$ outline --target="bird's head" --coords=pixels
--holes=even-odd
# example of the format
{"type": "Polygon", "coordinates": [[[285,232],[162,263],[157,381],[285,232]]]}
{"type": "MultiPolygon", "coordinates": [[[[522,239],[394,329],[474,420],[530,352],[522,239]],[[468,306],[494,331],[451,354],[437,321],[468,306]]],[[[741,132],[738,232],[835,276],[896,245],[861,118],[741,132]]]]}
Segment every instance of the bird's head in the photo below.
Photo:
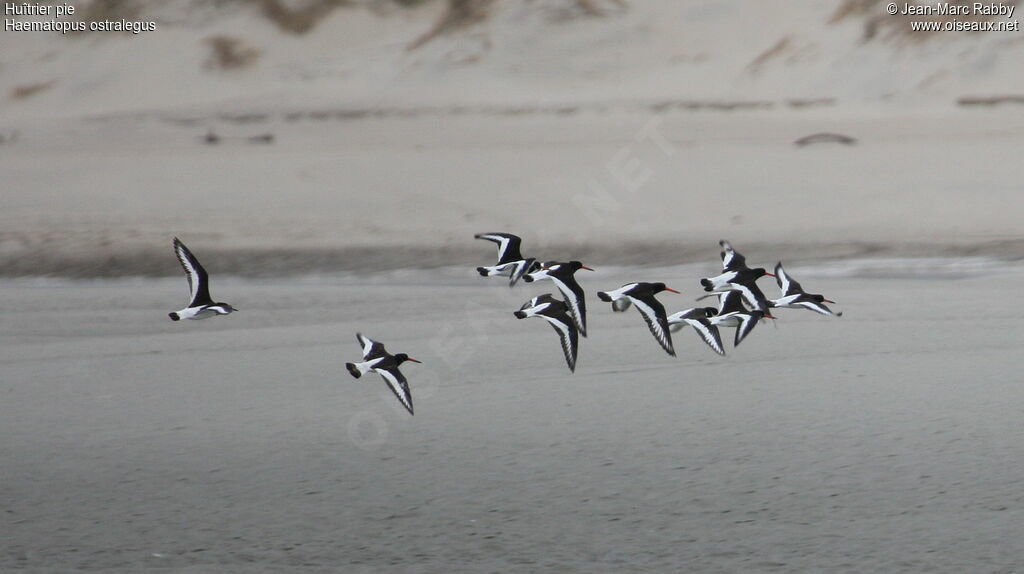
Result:
{"type": "Polygon", "coordinates": [[[420,363],[422,362],[411,357],[404,353],[399,353],[394,356],[397,364],[401,365],[405,362],[411,362],[420,363]]]}

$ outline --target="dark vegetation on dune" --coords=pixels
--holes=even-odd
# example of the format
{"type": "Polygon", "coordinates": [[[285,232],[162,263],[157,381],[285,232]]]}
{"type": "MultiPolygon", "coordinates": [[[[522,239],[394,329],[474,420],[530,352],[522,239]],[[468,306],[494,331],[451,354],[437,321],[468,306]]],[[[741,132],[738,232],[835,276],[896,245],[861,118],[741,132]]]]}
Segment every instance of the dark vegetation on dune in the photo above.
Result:
{"type": "MultiPolygon", "coordinates": [[[[385,10],[390,6],[410,8],[443,2],[446,6],[439,20],[422,36],[413,42],[412,47],[417,47],[438,36],[485,20],[495,0],[307,0],[300,2],[284,0],[214,0],[213,4],[219,6],[253,6],[282,31],[295,34],[306,34],[336,9],[345,7],[362,6],[377,10],[385,10]]],[[[148,5],[157,5],[151,0],[95,0],[78,12],[82,20],[121,19],[136,20],[148,5]]],[[[566,8],[585,16],[603,16],[608,5],[625,8],[627,0],[564,0],[566,8]]]]}

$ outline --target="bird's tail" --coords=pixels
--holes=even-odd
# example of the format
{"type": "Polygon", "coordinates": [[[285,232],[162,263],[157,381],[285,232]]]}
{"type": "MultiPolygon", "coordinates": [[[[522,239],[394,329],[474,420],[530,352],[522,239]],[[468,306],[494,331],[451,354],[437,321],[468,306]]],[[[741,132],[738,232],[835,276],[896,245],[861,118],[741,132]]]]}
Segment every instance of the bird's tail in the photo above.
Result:
{"type": "Polygon", "coordinates": [[[705,291],[711,291],[713,287],[713,285],[712,281],[706,278],[702,278],[699,283],[704,287],[705,291]]]}
{"type": "Polygon", "coordinates": [[[346,368],[354,378],[360,378],[362,374],[355,364],[349,362],[345,364],[346,368]]]}
{"type": "Polygon", "coordinates": [[[600,300],[604,302],[610,302],[613,300],[612,299],[607,293],[603,292],[598,292],[597,295],[600,300]]]}

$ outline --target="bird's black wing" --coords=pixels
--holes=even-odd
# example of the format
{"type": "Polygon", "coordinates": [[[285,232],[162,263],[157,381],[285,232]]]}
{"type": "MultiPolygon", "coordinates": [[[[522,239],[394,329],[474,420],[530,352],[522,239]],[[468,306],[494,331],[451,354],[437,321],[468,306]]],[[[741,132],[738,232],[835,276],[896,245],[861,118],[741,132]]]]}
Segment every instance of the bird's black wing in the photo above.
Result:
{"type": "Polygon", "coordinates": [[[566,306],[579,332],[582,336],[586,337],[586,310],[585,295],[583,290],[576,280],[572,272],[560,275],[549,275],[562,294],[564,298],[566,306]]]}
{"type": "Polygon", "coordinates": [[[173,242],[176,255],[187,276],[191,295],[190,307],[212,304],[213,302],[209,292],[209,281],[207,272],[191,252],[176,236],[173,242]]]}
{"type": "Polygon", "coordinates": [[[521,238],[512,234],[496,232],[497,233],[486,233],[476,234],[474,238],[491,241],[498,244],[498,265],[509,263],[523,259],[520,250],[521,238]]]}
{"type": "Polygon", "coordinates": [[[643,317],[653,335],[665,351],[670,355],[675,356],[670,330],[667,323],[666,312],[664,307],[655,297],[654,293],[644,293],[628,296],[643,317]]]}
{"type": "Polygon", "coordinates": [[[362,348],[364,362],[373,359],[388,356],[388,354],[383,344],[373,340],[358,332],[356,335],[358,341],[362,348]]]}

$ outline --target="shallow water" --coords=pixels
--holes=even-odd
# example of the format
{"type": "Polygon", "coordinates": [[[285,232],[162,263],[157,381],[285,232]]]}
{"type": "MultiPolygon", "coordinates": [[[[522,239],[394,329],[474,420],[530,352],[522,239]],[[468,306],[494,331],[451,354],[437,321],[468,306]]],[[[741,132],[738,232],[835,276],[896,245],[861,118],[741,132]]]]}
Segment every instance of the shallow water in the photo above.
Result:
{"type": "MultiPolygon", "coordinates": [[[[177,572],[600,572],[688,570],[706,572],[999,572],[1020,569],[1024,546],[1017,532],[1024,517],[1024,435],[1019,421],[1024,395],[1019,384],[1021,321],[980,322],[976,309],[1005,291],[990,279],[1000,266],[970,263],[981,276],[938,280],[881,278],[794,265],[789,270],[806,287],[840,301],[841,319],[782,309],[775,327],[763,324],[725,358],[716,356],[686,329],[675,336],[678,359],[662,353],[636,313],[615,314],[590,297],[590,337],[582,341],[577,373],[567,372],[554,333],[540,321],[516,321],[511,311],[552,284],[507,286],[449,270],[265,281],[216,277],[212,293],[242,308],[237,315],[177,324],[165,318],[186,296],[184,280],[5,281],[0,328],[0,418],[2,570],[130,572],[169,568],[177,572]],[[357,330],[424,361],[406,368],[418,414],[408,417],[376,376],[352,380],[341,365],[358,356],[357,330]]],[[[670,311],[692,305],[699,268],[606,268],[580,279],[588,292],[638,279],[673,281],[685,294],[660,296],[670,311]]]]}

